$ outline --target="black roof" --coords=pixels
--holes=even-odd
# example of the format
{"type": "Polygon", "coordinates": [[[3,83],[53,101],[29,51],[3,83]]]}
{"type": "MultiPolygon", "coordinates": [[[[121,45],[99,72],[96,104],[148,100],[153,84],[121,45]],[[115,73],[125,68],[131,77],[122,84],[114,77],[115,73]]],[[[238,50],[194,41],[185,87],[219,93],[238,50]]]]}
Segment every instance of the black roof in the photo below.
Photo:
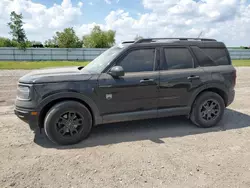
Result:
{"type": "Polygon", "coordinates": [[[143,39],[140,39],[136,41],[126,41],[122,43],[125,44],[130,44],[134,46],[160,46],[164,45],[173,46],[190,46],[192,45],[202,47],[225,47],[225,44],[221,42],[216,41],[215,39],[201,38],[147,38],[143,39]]]}

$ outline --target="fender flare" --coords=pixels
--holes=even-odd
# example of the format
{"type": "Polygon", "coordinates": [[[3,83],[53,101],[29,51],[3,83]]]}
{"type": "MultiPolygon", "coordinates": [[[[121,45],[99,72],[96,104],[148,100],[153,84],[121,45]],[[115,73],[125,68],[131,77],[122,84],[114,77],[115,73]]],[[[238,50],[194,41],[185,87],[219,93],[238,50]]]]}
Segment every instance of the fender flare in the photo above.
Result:
{"type": "Polygon", "coordinates": [[[225,94],[226,100],[225,98],[226,102],[225,100],[226,103],[228,99],[228,92],[226,86],[222,83],[207,83],[207,84],[200,87],[195,90],[192,95],[188,105],[189,107],[193,107],[192,106],[198,95],[205,91],[206,90],[212,89],[216,89],[221,91],[225,94]]]}
{"type": "Polygon", "coordinates": [[[87,105],[88,105],[91,110],[91,111],[93,115],[94,123],[95,125],[98,124],[102,123],[102,118],[100,115],[99,109],[98,108],[96,104],[93,100],[86,96],[80,93],[74,92],[67,92],[63,91],[65,92],[61,92],[53,94],[43,99],[39,104],[37,108],[40,113],[44,108],[45,106],[54,101],[62,99],[75,99],[81,101],[87,105]]]}

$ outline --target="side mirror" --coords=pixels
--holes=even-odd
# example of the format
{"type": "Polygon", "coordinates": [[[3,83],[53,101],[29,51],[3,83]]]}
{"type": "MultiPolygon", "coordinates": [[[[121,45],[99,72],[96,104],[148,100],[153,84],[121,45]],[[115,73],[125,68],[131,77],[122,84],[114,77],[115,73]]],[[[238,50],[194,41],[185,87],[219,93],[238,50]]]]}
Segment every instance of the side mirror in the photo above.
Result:
{"type": "Polygon", "coordinates": [[[114,77],[121,77],[125,75],[125,73],[123,67],[119,66],[114,66],[114,68],[113,66],[109,72],[110,75],[114,77]]]}

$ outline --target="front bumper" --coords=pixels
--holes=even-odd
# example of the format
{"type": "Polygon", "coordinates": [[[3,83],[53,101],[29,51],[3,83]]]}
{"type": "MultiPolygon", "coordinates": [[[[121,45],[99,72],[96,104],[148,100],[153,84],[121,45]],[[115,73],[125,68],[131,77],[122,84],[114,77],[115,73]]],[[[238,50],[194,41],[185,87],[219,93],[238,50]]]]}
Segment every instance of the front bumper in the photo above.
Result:
{"type": "Polygon", "coordinates": [[[39,120],[38,122],[39,117],[39,113],[37,113],[36,114],[37,115],[33,115],[35,114],[34,112],[38,112],[35,110],[30,109],[26,109],[18,108],[16,107],[14,111],[14,112],[18,118],[27,123],[28,123],[31,130],[36,130],[39,126],[39,120]]]}

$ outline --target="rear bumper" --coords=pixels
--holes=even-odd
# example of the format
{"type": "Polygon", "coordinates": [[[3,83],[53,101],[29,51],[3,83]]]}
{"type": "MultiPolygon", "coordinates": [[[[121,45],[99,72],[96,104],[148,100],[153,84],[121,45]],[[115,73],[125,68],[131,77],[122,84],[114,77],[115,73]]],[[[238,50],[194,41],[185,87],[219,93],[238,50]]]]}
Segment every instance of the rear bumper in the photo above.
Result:
{"type": "Polygon", "coordinates": [[[28,124],[29,124],[30,129],[33,130],[37,129],[39,127],[38,120],[38,116],[39,118],[38,114],[36,115],[32,115],[31,111],[32,112],[36,112],[36,110],[29,109],[15,108],[14,112],[17,117],[28,124]]]}
{"type": "Polygon", "coordinates": [[[227,106],[228,106],[233,103],[235,96],[235,90],[231,90],[228,94],[228,101],[227,106]]]}

